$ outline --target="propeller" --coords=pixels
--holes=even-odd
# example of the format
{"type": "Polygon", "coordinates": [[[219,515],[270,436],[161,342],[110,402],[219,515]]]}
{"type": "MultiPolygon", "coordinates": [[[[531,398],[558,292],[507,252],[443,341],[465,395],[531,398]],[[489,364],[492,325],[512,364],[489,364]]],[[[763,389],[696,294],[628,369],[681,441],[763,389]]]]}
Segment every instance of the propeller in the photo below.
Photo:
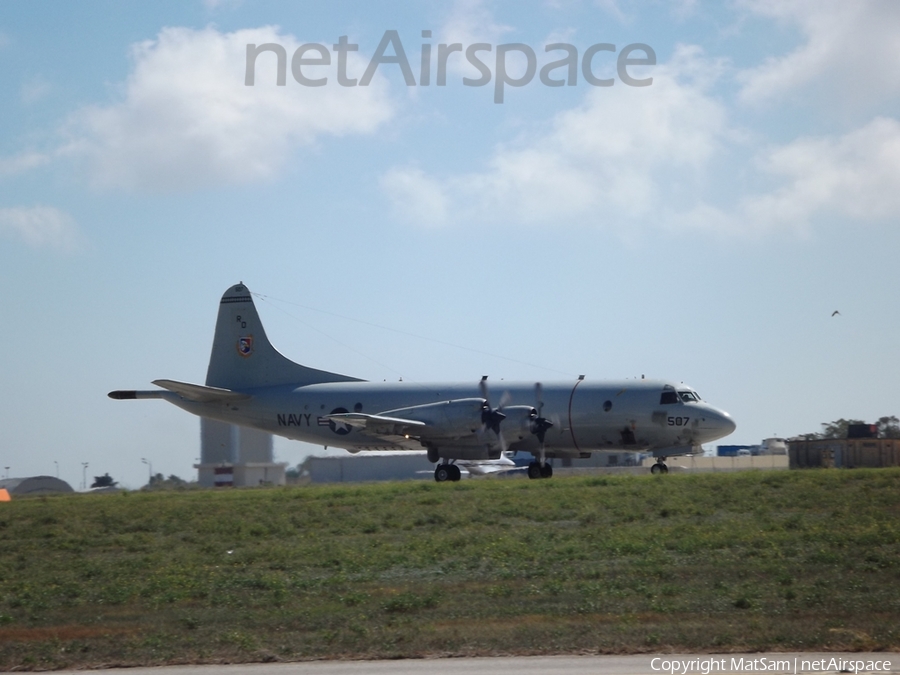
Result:
{"type": "Polygon", "coordinates": [[[547,434],[547,429],[553,426],[553,422],[543,416],[544,406],[544,389],[539,382],[534,382],[534,396],[537,403],[537,408],[531,421],[531,432],[537,437],[538,441],[541,445],[541,450],[538,456],[538,462],[541,466],[541,475],[543,475],[543,468],[547,461],[547,453],[544,447],[544,438],[547,434]]]}
{"type": "Polygon", "coordinates": [[[535,394],[537,406],[532,415],[530,428],[532,433],[536,436],[540,444],[540,455],[542,464],[545,453],[544,444],[547,430],[554,426],[553,422],[542,416],[543,403],[542,390],[542,386],[540,382],[535,383],[535,394]]]}
{"type": "MultiPolygon", "coordinates": [[[[504,393],[497,407],[491,407],[490,396],[487,383],[487,376],[483,376],[479,384],[481,396],[483,400],[481,418],[484,432],[490,428],[498,437],[501,448],[504,453],[507,446],[499,425],[507,416],[502,410],[509,402],[511,395],[508,391],[504,393]]],[[[554,422],[543,416],[542,411],[544,406],[542,385],[537,381],[535,388],[536,407],[532,408],[529,418],[529,430],[538,440],[540,444],[540,453],[542,464],[545,451],[544,447],[546,432],[554,426],[554,422]]]]}
{"type": "Polygon", "coordinates": [[[507,393],[501,398],[500,405],[496,408],[491,408],[489,393],[487,383],[487,376],[483,376],[479,384],[481,395],[484,400],[482,407],[482,419],[483,429],[490,429],[498,436],[502,451],[506,451],[506,445],[500,430],[500,423],[507,417],[501,410],[503,406],[507,401],[507,393]]]}

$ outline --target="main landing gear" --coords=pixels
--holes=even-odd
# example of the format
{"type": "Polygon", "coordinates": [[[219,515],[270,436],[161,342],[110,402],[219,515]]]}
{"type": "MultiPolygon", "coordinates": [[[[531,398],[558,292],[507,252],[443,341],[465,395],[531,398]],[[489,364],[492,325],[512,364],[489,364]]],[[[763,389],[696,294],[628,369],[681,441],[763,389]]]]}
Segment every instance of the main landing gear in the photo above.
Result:
{"type": "Polygon", "coordinates": [[[552,466],[548,463],[541,464],[540,462],[534,461],[529,464],[528,469],[528,477],[531,479],[550,478],[553,474],[552,466]]]}
{"type": "Polygon", "coordinates": [[[434,476],[435,482],[444,482],[451,481],[455,482],[461,480],[461,473],[459,467],[454,464],[446,463],[440,463],[435,469],[434,476]]]}
{"type": "Polygon", "coordinates": [[[668,468],[665,463],[664,459],[666,458],[662,457],[657,460],[657,462],[651,466],[651,474],[664,474],[668,473],[668,468]]]}

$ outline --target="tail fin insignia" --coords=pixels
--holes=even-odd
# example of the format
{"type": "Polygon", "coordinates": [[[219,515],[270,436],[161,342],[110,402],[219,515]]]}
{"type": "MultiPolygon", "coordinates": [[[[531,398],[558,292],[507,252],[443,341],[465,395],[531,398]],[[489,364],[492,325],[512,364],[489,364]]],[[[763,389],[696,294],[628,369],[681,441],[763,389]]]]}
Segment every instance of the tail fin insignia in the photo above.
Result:
{"type": "Polygon", "coordinates": [[[253,352],[253,335],[242,337],[240,337],[238,341],[237,347],[239,354],[243,357],[250,357],[253,352]]]}

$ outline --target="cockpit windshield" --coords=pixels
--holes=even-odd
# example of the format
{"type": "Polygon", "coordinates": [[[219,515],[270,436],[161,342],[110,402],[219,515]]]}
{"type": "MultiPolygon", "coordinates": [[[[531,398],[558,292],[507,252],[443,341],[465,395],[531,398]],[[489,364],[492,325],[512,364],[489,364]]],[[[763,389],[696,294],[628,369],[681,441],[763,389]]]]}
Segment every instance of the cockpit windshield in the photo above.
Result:
{"type": "Polygon", "coordinates": [[[697,393],[689,390],[683,390],[678,392],[679,396],[683,402],[699,402],[701,399],[697,393]]]}

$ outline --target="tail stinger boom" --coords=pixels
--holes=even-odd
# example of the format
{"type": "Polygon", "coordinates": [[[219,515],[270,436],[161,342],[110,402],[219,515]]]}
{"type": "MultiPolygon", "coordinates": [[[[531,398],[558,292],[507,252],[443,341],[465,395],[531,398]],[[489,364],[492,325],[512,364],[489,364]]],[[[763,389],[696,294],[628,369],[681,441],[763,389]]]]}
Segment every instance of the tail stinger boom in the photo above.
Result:
{"type": "Polygon", "coordinates": [[[275,349],[268,340],[249,290],[244,284],[240,283],[227,290],[221,299],[206,381],[207,386],[233,390],[240,390],[271,386],[288,385],[300,386],[318,383],[360,381],[356,378],[310,368],[291,361],[275,349]]]}

